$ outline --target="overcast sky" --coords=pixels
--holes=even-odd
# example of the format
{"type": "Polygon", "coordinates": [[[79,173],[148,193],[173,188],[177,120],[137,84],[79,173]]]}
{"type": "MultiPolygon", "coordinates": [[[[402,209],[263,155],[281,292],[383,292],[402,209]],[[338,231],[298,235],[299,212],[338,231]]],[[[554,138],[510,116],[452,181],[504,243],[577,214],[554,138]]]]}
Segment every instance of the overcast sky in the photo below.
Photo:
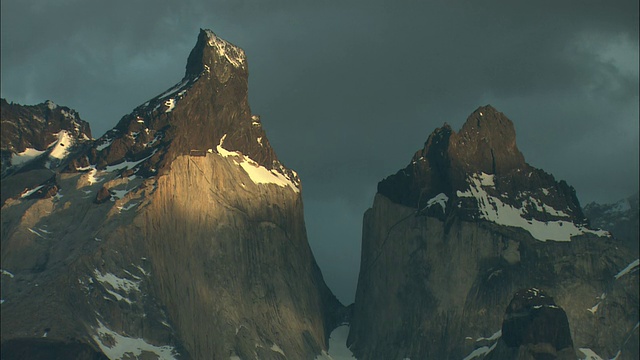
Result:
{"type": "Polygon", "coordinates": [[[36,104],[48,99],[77,110],[90,123],[96,139],[136,106],[166,90],[182,78],[189,50],[194,46],[200,28],[208,28],[247,51],[250,74],[250,101],[253,113],[261,115],[264,128],[281,161],[298,172],[302,180],[306,222],[310,242],[328,284],[345,304],[353,301],[359,263],[363,211],[371,206],[377,182],[407,165],[414,152],[422,147],[429,134],[446,121],[457,130],[476,107],[490,103],[515,123],[519,147],[531,165],[542,168],[575,187],[582,205],[592,201],[612,202],[638,191],[639,138],[638,1],[509,1],[263,0],[122,0],[100,1],[76,0],[3,0],[1,4],[1,97],[23,104],[36,104]]]}

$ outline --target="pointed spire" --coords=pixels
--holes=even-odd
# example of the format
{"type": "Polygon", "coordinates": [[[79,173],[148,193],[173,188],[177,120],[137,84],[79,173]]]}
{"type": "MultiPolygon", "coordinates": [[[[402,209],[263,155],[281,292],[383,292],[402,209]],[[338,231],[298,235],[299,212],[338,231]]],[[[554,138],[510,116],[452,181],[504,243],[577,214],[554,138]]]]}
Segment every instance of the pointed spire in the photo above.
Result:
{"type": "Polygon", "coordinates": [[[240,48],[218,37],[213,31],[206,29],[201,29],[195,46],[189,55],[186,68],[185,77],[194,77],[199,75],[204,71],[209,71],[214,68],[214,64],[217,66],[228,64],[237,69],[247,71],[246,58],[244,51],[240,48]]]}

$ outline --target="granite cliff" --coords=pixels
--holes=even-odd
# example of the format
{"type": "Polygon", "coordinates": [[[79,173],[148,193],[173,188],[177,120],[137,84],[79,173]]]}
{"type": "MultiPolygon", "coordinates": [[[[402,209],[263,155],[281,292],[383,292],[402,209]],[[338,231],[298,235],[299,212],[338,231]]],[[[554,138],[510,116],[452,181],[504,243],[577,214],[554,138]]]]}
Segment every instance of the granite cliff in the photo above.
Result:
{"type": "MultiPolygon", "coordinates": [[[[80,127],[88,137],[77,151],[66,153],[54,168],[33,160],[21,168],[5,175],[5,148],[8,160],[31,146],[41,152],[51,141],[5,143],[3,124],[3,183],[20,176],[33,178],[35,172],[48,171],[48,179],[27,184],[6,198],[2,208],[2,359],[36,358],[109,359],[133,358],[191,359],[313,359],[327,348],[329,332],[341,321],[345,310],[326,286],[307,242],[299,177],[278,160],[265,135],[260,118],[251,113],[247,95],[248,66],[243,50],[217,37],[212,31],[202,29],[187,62],[184,80],[125,115],[114,128],[95,141],[81,122],[80,127]],[[46,196],[30,196],[48,181],[56,184],[46,196]]],[[[3,101],[2,121],[17,121],[3,101]]],[[[38,119],[22,115],[20,130],[38,119]]]]}
{"type": "Polygon", "coordinates": [[[514,126],[506,116],[490,106],[484,106],[472,113],[458,133],[447,125],[435,130],[428,138],[423,149],[416,152],[408,166],[380,182],[372,206],[364,215],[361,266],[351,327],[348,343],[358,359],[480,359],[492,353],[498,340],[505,310],[513,296],[521,289],[537,288],[550,295],[566,313],[576,351],[593,352],[609,358],[632,359],[638,355],[638,261],[605,231],[591,228],[580,206],[574,189],[565,182],[527,164],[517,147],[514,126]]]}

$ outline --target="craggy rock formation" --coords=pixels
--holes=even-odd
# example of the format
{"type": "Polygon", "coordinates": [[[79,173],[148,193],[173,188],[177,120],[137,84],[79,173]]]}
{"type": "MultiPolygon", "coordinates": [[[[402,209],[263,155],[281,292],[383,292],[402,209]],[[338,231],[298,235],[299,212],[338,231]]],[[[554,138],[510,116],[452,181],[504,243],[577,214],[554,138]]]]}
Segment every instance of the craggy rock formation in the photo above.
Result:
{"type": "MultiPolygon", "coordinates": [[[[19,196],[7,199],[2,208],[2,359],[55,356],[76,353],[76,359],[127,358],[200,359],[312,359],[326,349],[329,332],[343,319],[345,311],[326,286],[306,240],[300,182],[295,173],[279,162],[266,137],[259,118],[251,114],[247,99],[247,63],[242,50],[203,29],[188,60],[185,77],[179,84],[125,115],[115,128],[76,154],[69,154],[52,177],[57,189],[48,197],[19,196]]],[[[19,170],[9,177],[22,176],[19,170]]],[[[42,184],[35,182],[29,191],[42,184]]]]}
{"type": "Polygon", "coordinates": [[[4,99],[0,99],[0,117],[2,121],[2,129],[0,142],[2,189],[2,196],[0,204],[4,204],[7,199],[23,196],[32,198],[52,196],[57,191],[54,174],[56,170],[64,166],[69,159],[86,148],[91,142],[91,133],[89,125],[86,121],[81,120],[77,112],[49,101],[34,106],[24,106],[8,102],[4,99]],[[45,184],[30,194],[25,194],[25,190],[29,190],[40,184],[45,184]]]}
{"type": "Polygon", "coordinates": [[[630,249],[635,253],[636,258],[640,256],[640,237],[639,233],[640,229],[640,218],[639,195],[637,192],[636,194],[611,204],[598,204],[594,202],[587,204],[584,208],[584,212],[593,226],[604,229],[611,232],[613,236],[617,238],[630,249]]]}
{"type": "Polygon", "coordinates": [[[552,175],[528,165],[517,147],[514,126],[507,117],[490,106],[484,106],[472,113],[459,132],[455,132],[447,125],[434,131],[406,168],[380,182],[372,207],[364,215],[361,267],[348,345],[359,359],[471,359],[486,356],[499,337],[504,311],[516,290],[537,287],[554,294],[555,302],[565,310],[571,326],[571,337],[578,351],[582,348],[610,358],[621,352],[619,359],[631,359],[637,357],[638,291],[638,275],[636,258],[619,247],[620,243],[606,232],[589,227],[573,189],[563,181],[557,182],[552,175]]]}
{"type": "Polygon", "coordinates": [[[516,293],[507,308],[502,325],[501,336],[497,343],[495,350],[491,351],[485,359],[515,359],[519,360],[540,359],[577,360],[576,354],[571,337],[570,327],[565,311],[555,304],[554,300],[543,291],[535,288],[530,288],[516,293]]]}
{"type": "Polygon", "coordinates": [[[1,144],[0,148],[2,153],[2,170],[3,178],[10,167],[14,171],[26,162],[38,156],[48,157],[48,167],[51,168],[51,160],[62,159],[72,148],[77,147],[80,143],[91,140],[91,133],[89,124],[80,118],[76,111],[63,106],[59,106],[48,100],[41,104],[30,106],[24,106],[8,102],[4,99],[0,99],[0,116],[2,120],[1,144]]]}

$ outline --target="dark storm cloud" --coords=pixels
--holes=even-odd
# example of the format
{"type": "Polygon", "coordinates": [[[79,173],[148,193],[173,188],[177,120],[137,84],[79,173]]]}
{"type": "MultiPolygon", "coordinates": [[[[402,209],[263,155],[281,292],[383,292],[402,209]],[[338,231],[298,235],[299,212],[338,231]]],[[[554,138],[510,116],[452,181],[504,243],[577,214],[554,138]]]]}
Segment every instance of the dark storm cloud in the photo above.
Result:
{"type": "Polygon", "coordinates": [[[329,284],[344,302],[352,301],[359,261],[361,223],[364,210],[371,205],[378,181],[405,166],[433,129],[448,121],[457,130],[474,109],[489,102],[513,120],[518,134],[518,143],[528,162],[574,184],[582,201],[613,201],[638,190],[638,2],[554,1],[523,2],[509,1],[475,2],[443,1],[210,1],[10,1],[2,1],[2,96],[20,103],[34,103],[49,99],[74,108],[93,124],[94,136],[101,135],[134,107],[168,88],[182,77],[187,56],[200,27],[213,29],[218,35],[246,49],[250,70],[250,101],[254,112],[261,115],[268,135],[281,160],[301,174],[309,239],[329,284]]]}

